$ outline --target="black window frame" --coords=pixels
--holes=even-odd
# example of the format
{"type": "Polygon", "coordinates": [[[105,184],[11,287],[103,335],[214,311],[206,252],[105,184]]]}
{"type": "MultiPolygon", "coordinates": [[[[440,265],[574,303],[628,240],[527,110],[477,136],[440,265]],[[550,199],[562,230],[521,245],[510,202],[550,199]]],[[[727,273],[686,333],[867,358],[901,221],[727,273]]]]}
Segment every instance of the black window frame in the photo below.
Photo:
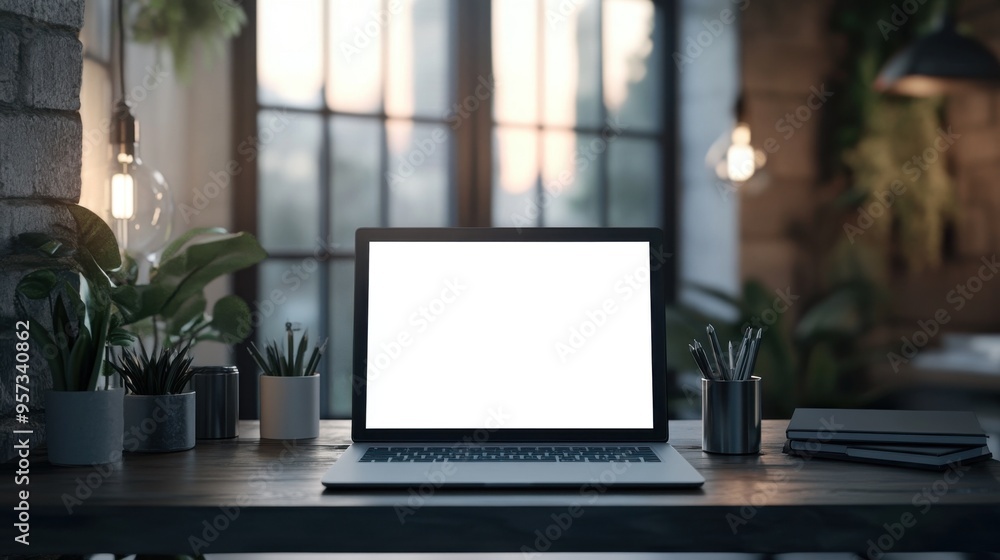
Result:
{"type": "MultiPolygon", "coordinates": [[[[382,138],[380,220],[387,224],[387,185],[384,172],[387,164],[384,122],[392,118],[383,111],[376,115],[330,110],[324,98],[320,109],[301,109],[263,105],[258,100],[257,62],[257,0],[245,0],[243,6],[249,22],[232,44],[232,158],[246,164],[233,179],[233,225],[235,230],[258,234],[258,160],[245,161],[246,155],[237,150],[257,141],[259,111],[273,109],[319,115],[324,119],[319,181],[323,216],[329,216],[331,190],[329,186],[331,166],[329,118],[338,115],[382,120],[382,138]]],[[[668,259],[663,276],[667,305],[676,301],[678,276],[676,255],[678,228],[677,107],[679,74],[670,54],[676,50],[679,20],[676,3],[668,0],[653,0],[661,23],[663,44],[661,94],[662,133],[629,132],[628,137],[660,139],[661,152],[661,222],[668,259]]],[[[459,127],[453,130],[450,173],[454,186],[449,203],[454,223],[461,227],[482,227],[492,225],[493,131],[498,124],[494,117],[490,98],[459,127]]],[[[455,101],[476,95],[480,75],[492,75],[491,1],[455,0],[451,19],[455,101]]],[[[257,419],[258,388],[256,367],[242,343],[236,347],[236,363],[242,373],[240,383],[240,418],[257,419]]],[[[232,292],[248,301],[259,300],[259,272],[257,266],[235,273],[232,280],[232,292]]],[[[331,307],[329,266],[319,268],[320,300],[320,325],[328,329],[331,307]]],[[[599,199],[602,225],[608,223],[609,178],[606,152],[602,157],[599,199]]],[[[308,257],[307,252],[272,252],[269,258],[292,259],[308,257]]],[[[354,259],[354,250],[330,250],[330,259],[354,259]]],[[[444,119],[413,116],[406,119],[418,123],[442,124],[444,119]]],[[[330,219],[320,222],[321,239],[330,239],[330,219]]],[[[600,128],[576,126],[563,129],[586,133],[600,132],[600,128]]],[[[321,390],[324,397],[329,391],[330,375],[321,375],[321,390]]],[[[322,398],[321,416],[331,417],[328,399],[322,398]]],[[[324,85],[326,81],[328,48],[324,48],[323,60],[324,85]]],[[[540,124],[526,126],[544,130],[557,130],[561,128],[540,124]]],[[[606,105],[601,103],[601,123],[607,123],[606,105]]],[[[543,194],[540,176],[535,189],[539,200],[543,194]]],[[[328,40],[328,18],[324,17],[324,42],[328,40]]]]}

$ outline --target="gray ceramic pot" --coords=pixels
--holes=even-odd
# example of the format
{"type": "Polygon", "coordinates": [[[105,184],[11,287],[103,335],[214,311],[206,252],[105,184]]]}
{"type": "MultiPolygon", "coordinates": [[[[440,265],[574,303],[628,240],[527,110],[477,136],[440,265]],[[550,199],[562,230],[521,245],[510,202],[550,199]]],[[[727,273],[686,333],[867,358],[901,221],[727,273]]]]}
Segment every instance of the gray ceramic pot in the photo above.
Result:
{"type": "Polygon", "coordinates": [[[172,395],[125,395],[124,400],[124,450],[130,452],[167,452],[191,449],[195,444],[195,418],[196,404],[194,391],[172,395]]]}
{"type": "Polygon", "coordinates": [[[309,439],[319,437],[319,412],[320,378],[318,374],[305,376],[287,377],[260,375],[260,436],[265,439],[309,439]]]}
{"type": "Polygon", "coordinates": [[[49,462],[56,465],[88,465],[114,463],[121,461],[123,434],[123,404],[124,388],[107,390],[83,391],[60,391],[50,390],[45,393],[46,436],[49,462]]]}

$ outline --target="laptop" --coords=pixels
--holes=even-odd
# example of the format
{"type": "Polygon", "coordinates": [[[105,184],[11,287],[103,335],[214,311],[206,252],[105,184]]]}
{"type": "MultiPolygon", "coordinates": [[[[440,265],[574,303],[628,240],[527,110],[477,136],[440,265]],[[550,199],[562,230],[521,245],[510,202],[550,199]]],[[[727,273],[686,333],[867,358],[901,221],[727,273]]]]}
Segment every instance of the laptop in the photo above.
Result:
{"type": "Polygon", "coordinates": [[[698,487],[705,479],[669,444],[665,359],[664,254],[662,230],[650,228],[373,228],[357,230],[354,328],[352,444],[321,479],[328,488],[443,487],[582,487],[597,484],[607,487],[698,487]]]}

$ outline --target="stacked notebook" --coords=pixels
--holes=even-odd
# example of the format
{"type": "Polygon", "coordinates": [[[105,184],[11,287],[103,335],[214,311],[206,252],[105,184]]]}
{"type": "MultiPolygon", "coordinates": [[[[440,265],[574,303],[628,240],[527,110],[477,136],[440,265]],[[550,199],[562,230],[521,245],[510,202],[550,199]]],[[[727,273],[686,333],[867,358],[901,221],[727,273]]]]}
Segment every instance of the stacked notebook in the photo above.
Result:
{"type": "Polygon", "coordinates": [[[808,458],[821,458],[940,470],[944,470],[957,463],[965,464],[990,459],[991,454],[987,446],[987,437],[974,413],[966,411],[931,411],[798,408],[793,414],[786,432],[785,453],[808,458]]]}

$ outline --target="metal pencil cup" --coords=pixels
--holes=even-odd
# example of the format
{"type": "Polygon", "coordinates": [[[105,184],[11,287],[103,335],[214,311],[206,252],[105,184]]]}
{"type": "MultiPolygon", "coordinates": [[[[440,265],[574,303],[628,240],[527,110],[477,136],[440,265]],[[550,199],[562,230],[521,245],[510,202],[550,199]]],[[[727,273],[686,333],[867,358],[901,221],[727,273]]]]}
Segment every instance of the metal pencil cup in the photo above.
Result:
{"type": "Polygon", "coordinates": [[[702,444],[704,452],[724,454],[756,454],[760,452],[761,436],[761,377],[751,376],[749,380],[741,381],[719,381],[702,379],[702,444]]]}
{"type": "Polygon", "coordinates": [[[234,366],[219,366],[215,367],[196,367],[189,386],[196,392],[196,439],[215,439],[234,438],[238,436],[238,418],[239,380],[238,369],[234,366]]]}

